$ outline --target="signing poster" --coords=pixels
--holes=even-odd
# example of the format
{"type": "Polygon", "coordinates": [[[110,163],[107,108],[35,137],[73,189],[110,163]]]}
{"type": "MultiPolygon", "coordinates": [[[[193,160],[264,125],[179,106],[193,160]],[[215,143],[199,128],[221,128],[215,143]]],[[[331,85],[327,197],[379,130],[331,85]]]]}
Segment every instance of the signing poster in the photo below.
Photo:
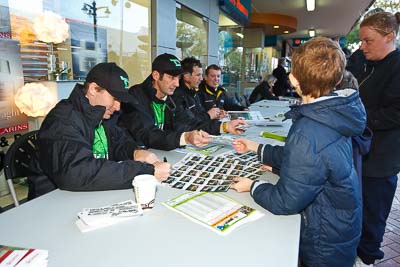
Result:
{"type": "Polygon", "coordinates": [[[11,39],[11,32],[10,15],[8,6],[8,2],[4,0],[0,0],[0,38],[6,38],[11,39]]]}
{"type": "Polygon", "coordinates": [[[20,54],[19,40],[6,39],[0,38],[0,137],[11,133],[28,130],[28,120],[27,116],[19,111],[14,102],[14,95],[17,89],[24,85],[22,65],[20,54]]]}

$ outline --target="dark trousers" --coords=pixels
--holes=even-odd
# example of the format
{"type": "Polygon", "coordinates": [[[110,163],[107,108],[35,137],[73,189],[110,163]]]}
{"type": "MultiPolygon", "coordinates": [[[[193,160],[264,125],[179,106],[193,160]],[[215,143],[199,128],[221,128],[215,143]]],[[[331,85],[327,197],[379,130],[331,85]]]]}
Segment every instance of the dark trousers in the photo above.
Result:
{"type": "Polygon", "coordinates": [[[385,232],[386,221],[390,212],[397,185],[397,176],[392,176],[379,178],[362,176],[363,217],[362,218],[362,233],[360,242],[356,252],[365,264],[373,264],[377,260],[384,258],[384,252],[379,249],[385,232]]]}

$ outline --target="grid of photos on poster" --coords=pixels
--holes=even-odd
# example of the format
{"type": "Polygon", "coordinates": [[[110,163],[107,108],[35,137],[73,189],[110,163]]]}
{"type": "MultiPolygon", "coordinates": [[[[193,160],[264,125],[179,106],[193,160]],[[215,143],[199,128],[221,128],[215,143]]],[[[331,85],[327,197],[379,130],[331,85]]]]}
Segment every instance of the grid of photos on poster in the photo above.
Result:
{"type": "Polygon", "coordinates": [[[265,171],[261,170],[262,163],[258,161],[256,153],[250,152],[242,154],[238,154],[233,152],[229,152],[215,156],[207,156],[191,153],[188,154],[181,160],[173,166],[174,171],[163,184],[174,188],[192,191],[221,192],[225,192],[229,190],[229,186],[233,183],[233,178],[238,176],[253,179],[259,178],[265,171]]]}

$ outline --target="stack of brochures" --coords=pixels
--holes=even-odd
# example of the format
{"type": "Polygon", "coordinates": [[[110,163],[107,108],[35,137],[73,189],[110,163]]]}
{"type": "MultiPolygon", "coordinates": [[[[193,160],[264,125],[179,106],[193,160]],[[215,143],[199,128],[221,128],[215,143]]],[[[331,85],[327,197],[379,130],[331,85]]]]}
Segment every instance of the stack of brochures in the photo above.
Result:
{"type": "Polygon", "coordinates": [[[46,267],[48,262],[48,250],[31,249],[16,247],[12,247],[8,246],[0,245],[0,266],[15,267],[46,267]]]}
{"type": "Polygon", "coordinates": [[[226,235],[228,234],[238,227],[244,224],[261,218],[264,214],[248,206],[242,204],[221,193],[195,192],[191,192],[180,195],[163,203],[163,205],[193,221],[221,235],[226,235]]]}
{"type": "Polygon", "coordinates": [[[138,205],[132,200],[128,200],[122,202],[102,207],[94,208],[85,208],[80,212],[78,214],[78,219],[76,223],[78,227],[81,232],[86,232],[111,225],[134,218],[135,217],[143,214],[143,212],[140,205],[138,205]]]}
{"type": "Polygon", "coordinates": [[[226,121],[238,119],[242,119],[246,121],[248,123],[256,123],[264,120],[264,119],[260,111],[228,111],[228,117],[223,119],[222,120],[222,121],[226,121]]]}

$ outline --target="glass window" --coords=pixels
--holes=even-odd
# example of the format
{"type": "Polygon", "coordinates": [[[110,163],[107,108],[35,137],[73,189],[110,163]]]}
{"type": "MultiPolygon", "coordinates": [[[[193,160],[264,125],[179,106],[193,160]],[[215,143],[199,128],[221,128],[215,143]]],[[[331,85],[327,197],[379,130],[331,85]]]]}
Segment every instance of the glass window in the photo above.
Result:
{"type": "Polygon", "coordinates": [[[23,71],[24,81],[47,80],[84,80],[89,69],[96,64],[102,62],[115,62],[127,71],[130,78],[131,84],[142,82],[151,70],[151,28],[150,24],[151,0],[96,0],[92,1],[72,0],[67,1],[55,0],[14,0],[10,1],[0,0],[0,38],[11,38],[19,41],[23,71]],[[49,10],[61,16],[69,24],[68,38],[63,42],[42,42],[35,34],[32,22],[45,10],[49,10]]]}
{"type": "Polygon", "coordinates": [[[240,93],[241,87],[241,73],[243,57],[243,46],[242,42],[243,36],[243,27],[238,25],[223,14],[221,13],[219,17],[219,46],[218,54],[219,64],[223,71],[223,78],[222,76],[223,85],[228,91],[240,93]]]}
{"type": "Polygon", "coordinates": [[[202,63],[203,65],[207,65],[207,51],[208,35],[207,37],[208,22],[200,15],[183,6],[179,5],[176,10],[177,22],[176,21],[177,29],[176,43],[177,53],[177,57],[181,59],[191,56],[198,58],[202,63]]]}

